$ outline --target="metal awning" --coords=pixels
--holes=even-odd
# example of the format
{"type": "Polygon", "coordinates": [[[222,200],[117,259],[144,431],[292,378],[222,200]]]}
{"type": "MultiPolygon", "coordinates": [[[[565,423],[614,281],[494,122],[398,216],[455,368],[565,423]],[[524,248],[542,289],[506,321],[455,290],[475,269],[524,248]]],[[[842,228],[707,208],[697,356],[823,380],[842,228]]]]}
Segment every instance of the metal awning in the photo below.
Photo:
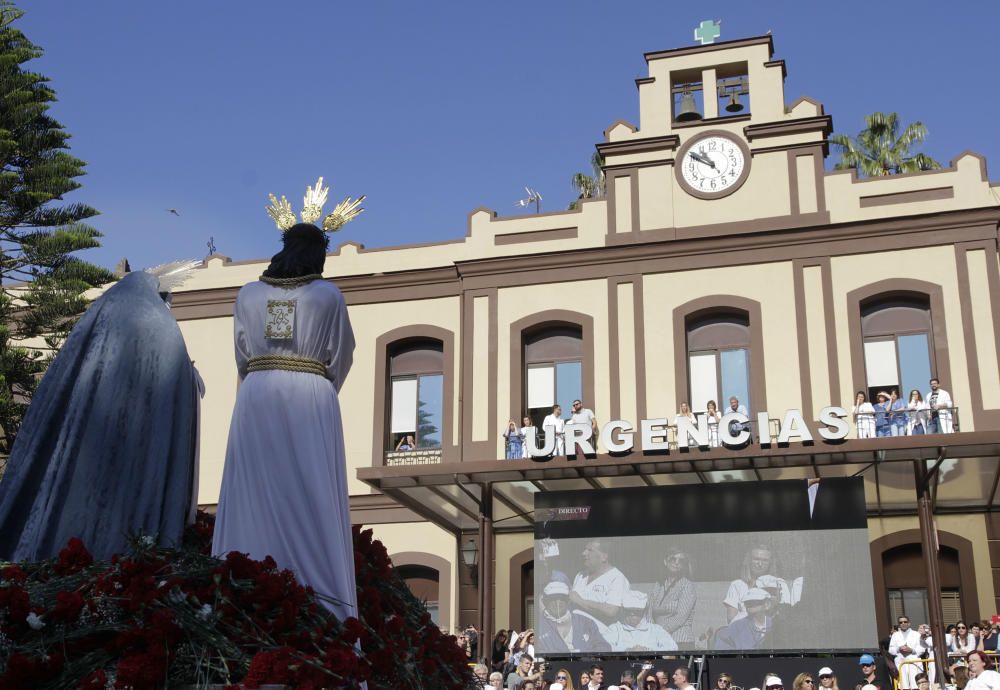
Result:
{"type": "Polygon", "coordinates": [[[996,505],[1000,472],[1000,430],[936,435],[847,440],[837,443],[794,444],[766,447],[691,449],[658,454],[635,452],[622,456],[600,455],[585,460],[559,457],[540,462],[532,460],[497,460],[363,468],[358,470],[358,478],[428,520],[453,533],[477,529],[484,486],[492,486],[492,522],[497,532],[533,529],[533,494],[542,491],[615,488],[738,481],[864,476],[869,515],[916,515],[917,507],[914,460],[934,469],[932,494],[936,513],[989,511],[996,505]]]}

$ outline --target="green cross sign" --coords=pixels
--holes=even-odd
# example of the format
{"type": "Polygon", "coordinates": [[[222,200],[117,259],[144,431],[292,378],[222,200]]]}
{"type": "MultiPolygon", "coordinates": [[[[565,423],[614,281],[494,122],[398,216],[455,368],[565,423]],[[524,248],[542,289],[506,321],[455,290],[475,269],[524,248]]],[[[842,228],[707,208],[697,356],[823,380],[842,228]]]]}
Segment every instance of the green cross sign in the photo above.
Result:
{"type": "Polygon", "coordinates": [[[721,34],[720,26],[721,22],[717,22],[710,20],[703,20],[700,24],[694,31],[694,38],[699,41],[704,45],[713,43],[721,34]]]}

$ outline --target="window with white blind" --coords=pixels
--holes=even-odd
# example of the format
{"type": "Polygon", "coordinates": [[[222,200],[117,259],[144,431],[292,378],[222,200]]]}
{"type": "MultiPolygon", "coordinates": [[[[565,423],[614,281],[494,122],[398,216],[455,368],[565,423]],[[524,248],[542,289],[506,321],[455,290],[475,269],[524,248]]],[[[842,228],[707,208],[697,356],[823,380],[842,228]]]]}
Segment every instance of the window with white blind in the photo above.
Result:
{"type": "MultiPolygon", "coordinates": [[[[925,588],[888,589],[890,620],[897,621],[901,615],[908,618],[914,628],[923,623],[930,623],[927,593],[925,588]]],[[[946,623],[962,620],[960,594],[958,589],[942,589],[941,594],[941,600],[943,619],[946,623]]]]}
{"type": "Polygon", "coordinates": [[[903,401],[908,400],[910,391],[917,390],[924,396],[928,389],[928,381],[935,373],[931,342],[932,325],[928,298],[908,296],[870,300],[862,306],[862,329],[866,384],[869,400],[875,401],[878,392],[896,390],[903,401]]]}
{"type": "Polygon", "coordinates": [[[554,405],[559,404],[562,408],[564,418],[568,418],[573,400],[582,399],[583,355],[582,330],[578,327],[561,326],[544,328],[526,335],[524,339],[525,387],[524,407],[533,424],[541,430],[544,417],[551,413],[554,405]]]}
{"type": "Polygon", "coordinates": [[[443,347],[440,342],[428,340],[408,343],[394,348],[390,353],[389,376],[389,431],[387,441],[387,450],[424,448],[429,449],[440,448],[442,443],[443,401],[444,396],[443,347]]]}
{"type": "Polygon", "coordinates": [[[686,341],[688,358],[689,392],[689,405],[696,414],[706,411],[708,402],[713,401],[721,412],[725,412],[730,397],[735,396],[748,411],[752,410],[750,383],[750,336],[749,315],[741,311],[728,312],[715,312],[689,319],[687,324],[686,341]]]}

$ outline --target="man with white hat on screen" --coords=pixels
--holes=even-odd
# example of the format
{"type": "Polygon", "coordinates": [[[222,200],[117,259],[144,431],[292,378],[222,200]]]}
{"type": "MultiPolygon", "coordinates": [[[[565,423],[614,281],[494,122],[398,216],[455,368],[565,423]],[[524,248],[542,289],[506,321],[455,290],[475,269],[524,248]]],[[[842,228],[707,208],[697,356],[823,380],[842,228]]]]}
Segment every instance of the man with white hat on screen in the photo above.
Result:
{"type": "Polygon", "coordinates": [[[637,590],[627,590],[623,596],[622,613],[623,620],[610,624],[608,637],[613,650],[617,652],[642,651],[676,651],[679,647],[667,631],[661,626],[648,620],[645,616],[648,600],[647,594],[637,590]]]}
{"type": "Polygon", "coordinates": [[[714,648],[720,650],[748,650],[758,648],[773,625],[773,617],[769,614],[772,598],[768,592],[758,587],[753,587],[744,594],[741,602],[747,612],[746,617],[736,619],[728,626],[719,631],[716,637],[714,648]]]}
{"type": "Polygon", "coordinates": [[[544,588],[539,602],[540,614],[536,631],[536,650],[545,655],[579,652],[585,653],[610,651],[610,645],[601,634],[595,621],[587,616],[569,611],[569,602],[570,588],[566,582],[559,580],[551,580],[544,588]]]}

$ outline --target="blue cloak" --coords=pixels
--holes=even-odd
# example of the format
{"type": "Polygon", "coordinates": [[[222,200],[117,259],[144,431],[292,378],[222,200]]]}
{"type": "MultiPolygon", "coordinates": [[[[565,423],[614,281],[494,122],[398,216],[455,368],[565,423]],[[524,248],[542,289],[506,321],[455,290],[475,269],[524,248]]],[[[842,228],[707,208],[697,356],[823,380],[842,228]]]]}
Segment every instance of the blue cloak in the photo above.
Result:
{"type": "Polygon", "coordinates": [[[24,417],[0,485],[0,558],[17,561],[54,558],[71,537],[78,537],[98,560],[127,550],[127,538],[140,533],[153,536],[161,546],[175,546],[181,540],[193,492],[197,423],[197,393],[194,371],[178,325],[158,293],[158,279],[143,272],[130,273],[94,302],[76,325],[43,378],[24,417]]]}

